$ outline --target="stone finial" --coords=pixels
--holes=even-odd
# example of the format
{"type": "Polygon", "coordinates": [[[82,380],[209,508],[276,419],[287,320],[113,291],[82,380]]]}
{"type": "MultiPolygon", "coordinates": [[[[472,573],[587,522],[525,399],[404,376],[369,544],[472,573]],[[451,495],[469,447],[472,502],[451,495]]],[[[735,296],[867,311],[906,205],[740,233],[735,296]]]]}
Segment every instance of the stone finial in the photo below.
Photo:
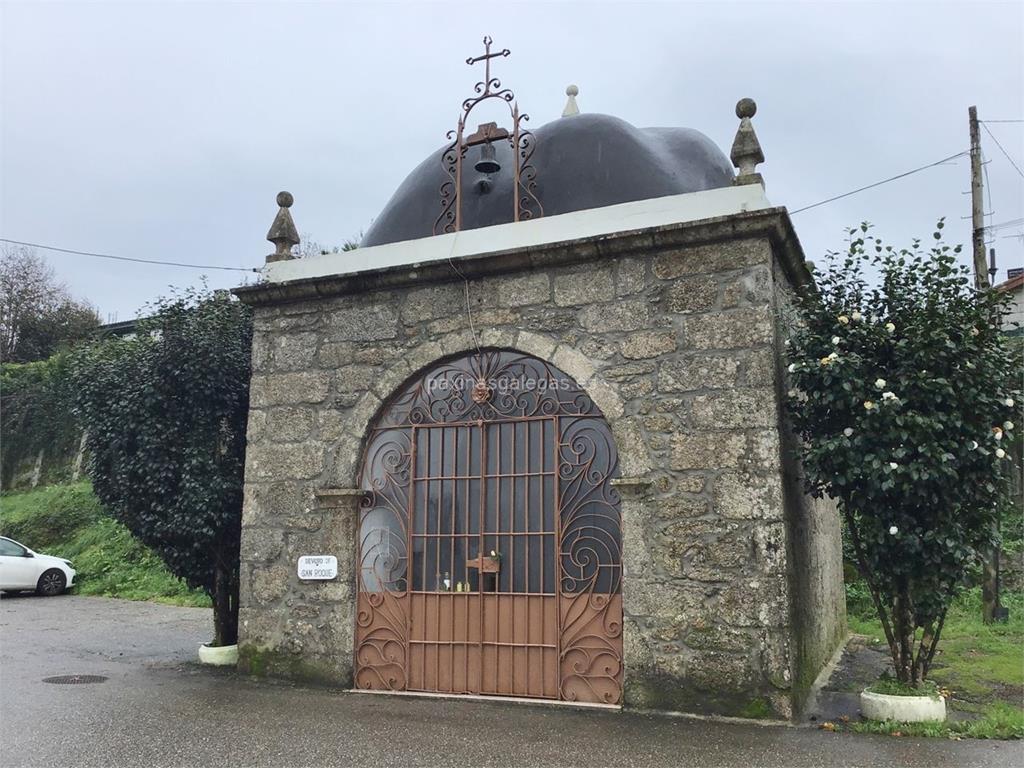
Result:
{"type": "Polygon", "coordinates": [[[753,184],[764,185],[763,178],[755,169],[757,164],[763,163],[765,159],[750,118],[756,114],[756,104],[753,99],[743,98],[736,104],[736,114],[740,119],[740,124],[731,149],[730,158],[734,165],[738,170],[738,174],[732,183],[736,185],[753,184]]]}
{"type": "Polygon", "coordinates": [[[577,86],[573,84],[567,86],[565,93],[568,97],[567,102],[562,114],[562,117],[567,117],[579,114],[580,112],[576,100],[579,90],[577,86]]]}
{"type": "Polygon", "coordinates": [[[276,200],[279,206],[279,210],[267,235],[267,240],[275,244],[275,253],[266,256],[267,263],[297,258],[292,252],[292,248],[301,242],[296,228],[289,210],[294,201],[293,196],[288,191],[280,191],[277,196],[276,200]]]}

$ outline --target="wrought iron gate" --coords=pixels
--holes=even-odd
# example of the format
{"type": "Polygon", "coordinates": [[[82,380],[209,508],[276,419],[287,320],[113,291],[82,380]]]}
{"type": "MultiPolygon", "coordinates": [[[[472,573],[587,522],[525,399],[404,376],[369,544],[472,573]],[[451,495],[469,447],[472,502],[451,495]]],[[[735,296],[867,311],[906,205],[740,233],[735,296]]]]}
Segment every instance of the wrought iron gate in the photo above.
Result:
{"type": "Polygon", "coordinates": [[[486,351],[444,363],[403,389],[386,407],[368,441],[361,482],[368,493],[361,511],[356,649],[356,685],[363,688],[488,694],[617,703],[621,696],[622,618],[619,502],[609,483],[618,467],[610,429],[589,397],[565,375],[540,360],[512,352],[486,351]]]}

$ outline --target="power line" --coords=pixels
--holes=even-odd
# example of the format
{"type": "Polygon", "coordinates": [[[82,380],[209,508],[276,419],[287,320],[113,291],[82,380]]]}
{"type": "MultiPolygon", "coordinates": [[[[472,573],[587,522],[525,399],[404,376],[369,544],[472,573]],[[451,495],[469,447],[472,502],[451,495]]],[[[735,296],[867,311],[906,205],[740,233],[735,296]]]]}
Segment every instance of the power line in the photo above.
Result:
{"type": "Polygon", "coordinates": [[[968,150],[960,152],[940,160],[883,180],[850,191],[803,207],[789,212],[792,215],[824,205],[891,182],[948,162],[955,159],[969,154],[968,150]]]}
{"type": "Polygon", "coordinates": [[[1024,224],[1024,218],[1019,218],[1002,222],[985,227],[986,230],[996,230],[1002,228],[1019,226],[1024,224]]]}
{"type": "Polygon", "coordinates": [[[1020,168],[990,130],[983,122],[982,124],[986,131],[1010,163],[1021,177],[1024,178],[1024,172],[1022,172],[1020,168]]]}
{"type": "Polygon", "coordinates": [[[203,265],[128,257],[69,249],[22,241],[5,238],[0,238],[0,242],[16,245],[20,245],[45,250],[77,255],[121,261],[157,265],[181,267],[206,270],[215,270],[253,272],[260,271],[254,268],[241,268],[211,265],[203,265]]]}
{"type": "Polygon", "coordinates": [[[1002,119],[998,120],[979,120],[979,122],[984,123],[1024,123],[1024,119],[1002,119]]]}
{"type": "MultiPolygon", "coordinates": [[[[199,269],[208,269],[228,271],[259,272],[258,268],[242,268],[211,265],[201,265],[186,263],[144,259],[68,249],[6,238],[0,238],[0,242],[58,252],[128,262],[199,269]]],[[[962,151],[937,161],[824,200],[790,211],[791,216],[877,187],[943,164],[969,154],[969,151],[962,151]]],[[[988,133],[1019,174],[1024,175],[1013,160],[987,127],[985,128],[988,133]]],[[[1009,225],[1016,225],[1015,221],[987,227],[989,230],[1009,225]]],[[[1024,120],[990,120],[985,122],[1024,122],[1024,120]]]]}

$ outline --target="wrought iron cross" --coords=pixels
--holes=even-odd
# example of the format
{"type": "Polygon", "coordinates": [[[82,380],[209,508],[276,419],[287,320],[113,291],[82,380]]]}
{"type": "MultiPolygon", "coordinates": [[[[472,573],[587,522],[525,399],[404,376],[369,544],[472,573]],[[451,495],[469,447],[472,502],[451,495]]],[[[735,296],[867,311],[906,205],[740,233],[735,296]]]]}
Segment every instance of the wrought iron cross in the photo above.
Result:
{"type": "Polygon", "coordinates": [[[489,89],[490,85],[490,59],[500,57],[506,57],[510,55],[510,50],[506,48],[496,53],[491,53],[491,45],[493,41],[490,36],[484,36],[483,41],[485,48],[485,54],[480,56],[467,58],[466,63],[472,65],[481,61],[485,61],[485,77],[484,81],[485,87],[489,89]]]}
{"type": "MultiPolygon", "coordinates": [[[[441,212],[434,223],[433,234],[459,232],[462,227],[462,201],[463,165],[468,147],[483,144],[481,160],[473,167],[482,174],[500,171],[502,166],[496,162],[492,142],[506,139],[512,152],[513,165],[512,172],[512,218],[514,222],[543,215],[543,208],[537,196],[536,169],[531,162],[535,145],[534,135],[522,125],[529,117],[520,111],[513,92],[508,88],[502,88],[499,80],[490,76],[490,59],[510,56],[509,48],[492,53],[492,37],[483,36],[485,51],[483,55],[467,58],[466,63],[471,66],[482,61],[485,63],[485,79],[474,86],[475,95],[464,100],[456,129],[448,132],[447,136],[451,143],[441,151],[441,163],[445,176],[440,188],[441,200],[441,212]],[[476,132],[466,136],[466,126],[470,113],[478,104],[491,99],[497,99],[505,103],[512,123],[509,129],[499,128],[494,122],[481,124],[476,132]],[[490,150],[488,159],[483,156],[483,150],[490,150]]],[[[481,194],[491,188],[486,189],[480,186],[481,194]]]]}

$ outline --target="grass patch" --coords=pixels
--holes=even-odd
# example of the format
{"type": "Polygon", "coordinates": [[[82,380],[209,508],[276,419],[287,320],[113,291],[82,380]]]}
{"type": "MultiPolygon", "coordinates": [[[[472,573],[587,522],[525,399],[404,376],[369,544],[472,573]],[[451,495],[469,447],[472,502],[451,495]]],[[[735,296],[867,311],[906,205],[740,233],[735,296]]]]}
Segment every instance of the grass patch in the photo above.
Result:
{"type": "MultiPolygon", "coordinates": [[[[989,738],[1024,738],[1024,592],[1003,592],[1000,602],[1009,609],[1010,617],[1007,623],[985,624],[982,620],[980,587],[964,591],[950,608],[929,677],[941,688],[951,692],[946,704],[949,709],[974,715],[977,719],[960,722],[909,724],[869,722],[850,724],[853,731],[874,733],[896,733],[911,736],[925,736],[989,738]]],[[[848,623],[851,631],[868,637],[884,646],[884,634],[877,618],[866,611],[849,614],[848,623]]]]}
{"type": "Polygon", "coordinates": [[[0,497],[0,532],[41,553],[54,555],[70,560],[78,572],[76,594],[115,597],[134,600],[147,600],[178,605],[205,607],[211,606],[209,597],[173,576],[158,557],[134,538],[127,528],[108,516],[86,481],[74,484],[50,486],[24,493],[8,494],[0,497]]]}
{"type": "Polygon", "coordinates": [[[873,641],[884,642],[884,634],[879,620],[875,617],[864,617],[850,613],[847,617],[848,628],[853,633],[870,637],[873,641]]]}
{"type": "Polygon", "coordinates": [[[777,717],[770,704],[765,698],[756,698],[746,704],[746,706],[737,714],[741,717],[756,719],[771,719],[777,717]]]}
{"type": "Polygon", "coordinates": [[[869,733],[899,736],[953,738],[1006,739],[1024,739],[1024,710],[1003,701],[987,706],[985,713],[979,719],[959,722],[901,723],[891,721],[866,721],[850,724],[849,729],[858,733],[869,733]]]}

